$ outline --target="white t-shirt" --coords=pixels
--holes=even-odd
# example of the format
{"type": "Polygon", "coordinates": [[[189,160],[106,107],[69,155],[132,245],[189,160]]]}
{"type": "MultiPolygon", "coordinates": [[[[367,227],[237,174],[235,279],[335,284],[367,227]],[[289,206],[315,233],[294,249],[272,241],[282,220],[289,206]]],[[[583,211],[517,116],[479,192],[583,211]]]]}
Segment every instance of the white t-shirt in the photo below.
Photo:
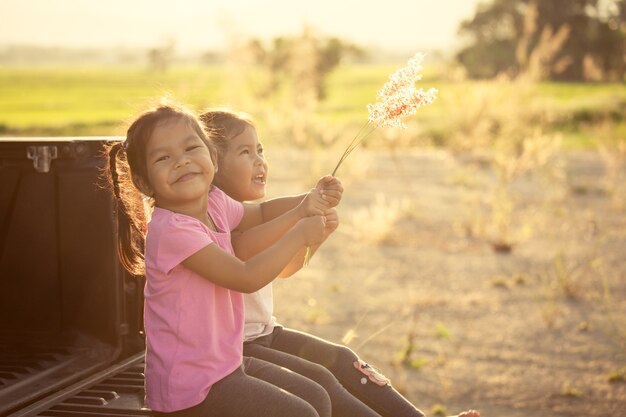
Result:
{"type": "Polygon", "coordinates": [[[272,283],[270,283],[254,293],[244,294],[245,314],[244,341],[250,341],[263,336],[270,334],[278,324],[275,316],[273,316],[273,296],[272,283]]]}

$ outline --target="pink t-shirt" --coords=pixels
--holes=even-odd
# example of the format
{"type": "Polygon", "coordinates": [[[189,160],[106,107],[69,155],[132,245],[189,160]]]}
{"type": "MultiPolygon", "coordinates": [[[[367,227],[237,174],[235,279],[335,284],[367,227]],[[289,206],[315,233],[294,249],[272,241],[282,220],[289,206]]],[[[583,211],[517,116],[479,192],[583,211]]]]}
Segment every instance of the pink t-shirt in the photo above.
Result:
{"type": "Polygon", "coordinates": [[[198,404],[204,400],[212,385],[234,371],[242,363],[242,352],[244,317],[243,294],[216,285],[183,266],[181,262],[209,244],[215,244],[233,255],[230,231],[239,224],[243,215],[243,206],[213,186],[209,194],[208,212],[220,232],[214,232],[197,219],[161,208],[154,209],[146,237],[146,277],[144,315],[147,342],[145,376],[146,392],[146,404],[155,411],[169,412],[188,408],[198,404]]]}

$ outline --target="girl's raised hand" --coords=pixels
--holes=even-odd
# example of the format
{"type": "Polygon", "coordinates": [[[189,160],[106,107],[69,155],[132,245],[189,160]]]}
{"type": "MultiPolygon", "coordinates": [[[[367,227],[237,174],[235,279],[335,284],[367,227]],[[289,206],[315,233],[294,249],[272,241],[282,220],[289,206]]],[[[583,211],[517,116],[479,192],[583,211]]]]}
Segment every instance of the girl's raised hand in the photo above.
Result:
{"type": "Polygon", "coordinates": [[[304,241],[304,245],[308,247],[320,244],[324,240],[325,234],[325,217],[320,215],[316,215],[303,218],[299,220],[295,227],[299,229],[303,233],[304,241]]]}
{"type": "Polygon", "coordinates": [[[329,204],[323,197],[321,191],[315,188],[309,191],[305,197],[298,206],[297,208],[300,214],[300,217],[304,217],[318,215],[323,215],[325,211],[329,208],[329,204]]]}
{"type": "Polygon", "coordinates": [[[342,197],[343,187],[339,179],[330,175],[326,175],[320,179],[315,188],[320,191],[324,200],[328,203],[328,207],[334,207],[338,205],[342,197]]]}

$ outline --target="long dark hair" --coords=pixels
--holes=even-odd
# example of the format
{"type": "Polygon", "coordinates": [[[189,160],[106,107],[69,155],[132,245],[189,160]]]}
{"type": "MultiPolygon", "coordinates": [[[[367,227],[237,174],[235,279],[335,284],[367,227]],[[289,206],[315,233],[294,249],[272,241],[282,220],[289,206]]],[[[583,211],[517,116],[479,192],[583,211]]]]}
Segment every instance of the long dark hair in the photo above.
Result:
{"type": "Polygon", "coordinates": [[[125,269],[134,275],[139,276],[145,274],[145,239],[147,227],[147,210],[154,203],[150,197],[142,193],[140,185],[149,185],[147,170],[146,153],[147,144],[155,128],[162,123],[174,119],[180,119],[185,120],[205,143],[207,147],[211,148],[208,136],[203,126],[195,115],[185,107],[167,104],[158,106],[139,115],[127,130],[126,139],[122,142],[116,142],[107,146],[105,150],[105,156],[107,163],[105,170],[105,177],[117,202],[117,221],[118,225],[117,248],[120,260],[125,269]]]}

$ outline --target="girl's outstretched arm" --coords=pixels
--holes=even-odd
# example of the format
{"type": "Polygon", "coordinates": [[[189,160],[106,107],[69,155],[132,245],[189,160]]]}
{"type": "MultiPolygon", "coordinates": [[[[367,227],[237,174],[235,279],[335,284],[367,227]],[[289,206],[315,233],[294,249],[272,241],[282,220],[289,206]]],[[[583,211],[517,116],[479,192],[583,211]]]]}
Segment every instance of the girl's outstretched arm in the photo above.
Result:
{"type": "MultiPolygon", "coordinates": [[[[341,200],[343,189],[341,182],[337,178],[327,175],[319,179],[315,188],[300,196],[282,197],[258,204],[244,204],[244,218],[232,235],[232,241],[235,252],[240,259],[245,260],[272,244],[299,219],[305,216],[325,214],[329,208],[335,207],[341,200]]],[[[302,267],[305,250],[293,262],[290,272],[280,275],[287,277],[302,267]]],[[[336,218],[336,211],[333,216],[336,218]]]]}
{"type": "Polygon", "coordinates": [[[232,232],[231,241],[237,257],[245,261],[254,255],[260,252],[274,243],[288,230],[302,218],[313,215],[322,215],[328,209],[327,204],[317,189],[312,189],[296,207],[277,217],[268,221],[264,221],[259,204],[244,204],[244,215],[242,220],[236,229],[232,232]]]}
{"type": "MultiPolygon", "coordinates": [[[[279,197],[265,201],[259,204],[259,214],[261,223],[269,221],[288,212],[298,206],[309,193],[304,193],[299,195],[279,197]]],[[[326,175],[319,179],[315,187],[321,194],[328,207],[334,207],[338,205],[341,199],[343,191],[343,187],[340,181],[336,178],[329,175],[326,175]]]]}
{"type": "Polygon", "coordinates": [[[276,278],[293,257],[304,247],[319,244],[324,236],[325,222],[323,216],[310,216],[300,220],[278,240],[266,249],[245,261],[238,259],[214,244],[210,244],[187,258],[182,263],[185,267],[216,284],[222,287],[246,293],[255,292],[276,278]]]}
{"type": "Polygon", "coordinates": [[[261,222],[266,222],[276,218],[296,208],[303,200],[307,195],[309,192],[291,196],[284,196],[271,199],[258,204],[259,211],[258,215],[261,222]]]}

